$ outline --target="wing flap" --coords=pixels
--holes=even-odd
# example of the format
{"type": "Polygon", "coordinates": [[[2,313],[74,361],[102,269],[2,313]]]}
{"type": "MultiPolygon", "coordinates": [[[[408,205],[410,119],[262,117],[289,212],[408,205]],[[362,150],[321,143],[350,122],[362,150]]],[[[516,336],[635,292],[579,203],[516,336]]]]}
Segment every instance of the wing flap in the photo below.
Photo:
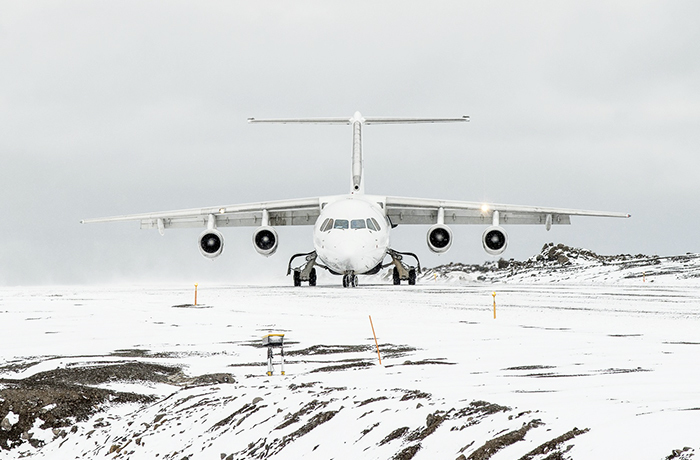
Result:
{"type": "MultiPolygon", "coordinates": [[[[411,208],[403,209],[389,208],[386,213],[394,224],[416,224],[431,225],[437,223],[437,210],[411,208]]],[[[492,222],[492,215],[490,212],[484,213],[480,211],[472,210],[456,209],[444,208],[445,212],[444,219],[445,224],[464,225],[490,225],[492,222]]],[[[530,213],[502,212],[499,218],[501,224],[518,225],[531,225],[546,224],[548,213],[530,213]]],[[[569,215],[563,214],[552,214],[552,225],[567,225],[571,223],[569,215]]]]}

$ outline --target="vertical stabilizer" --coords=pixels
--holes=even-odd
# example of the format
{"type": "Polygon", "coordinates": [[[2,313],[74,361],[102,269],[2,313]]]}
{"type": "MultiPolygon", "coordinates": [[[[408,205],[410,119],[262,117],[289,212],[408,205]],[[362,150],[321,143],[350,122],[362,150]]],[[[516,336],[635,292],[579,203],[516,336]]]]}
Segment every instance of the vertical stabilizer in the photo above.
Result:
{"type": "Polygon", "coordinates": [[[261,119],[249,118],[248,123],[270,123],[293,124],[338,124],[351,125],[353,130],[351,172],[351,194],[360,194],[364,193],[364,168],[362,152],[362,129],[363,125],[377,124],[402,124],[425,123],[464,122],[469,122],[469,116],[464,116],[456,118],[415,118],[393,117],[375,117],[363,118],[360,112],[356,112],[351,119],[338,117],[332,118],[287,118],[261,119]]]}
{"type": "Polygon", "coordinates": [[[353,131],[351,183],[351,194],[364,194],[364,168],[362,154],[362,127],[364,120],[359,112],[355,112],[354,116],[350,120],[353,131]]]}

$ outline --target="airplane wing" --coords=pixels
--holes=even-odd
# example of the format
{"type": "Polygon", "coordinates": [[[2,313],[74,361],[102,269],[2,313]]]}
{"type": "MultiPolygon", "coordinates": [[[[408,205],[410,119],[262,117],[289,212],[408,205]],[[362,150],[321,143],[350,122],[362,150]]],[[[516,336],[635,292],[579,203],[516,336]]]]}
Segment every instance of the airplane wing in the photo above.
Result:
{"type": "Polygon", "coordinates": [[[444,209],[444,221],[445,225],[456,224],[476,224],[491,225],[494,220],[494,211],[498,211],[497,221],[501,224],[540,224],[548,226],[553,225],[570,224],[570,216],[586,216],[627,218],[632,216],[625,213],[554,208],[514,205],[428,199],[400,197],[386,197],[386,213],[394,224],[421,224],[432,225],[438,221],[438,214],[440,209],[444,209]]]}
{"type": "Polygon", "coordinates": [[[269,225],[275,226],[298,225],[313,225],[320,214],[320,198],[314,198],[275,201],[201,208],[137,214],[83,220],[81,223],[89,223],[127,221],[140,221],[141,229],[159,229],[162,233],[165,228],[179,228],[208,227],[209,216],[214,216],[216,227],[253,227],[262,225],[263,215],[267,210],[269,218],[269,225]]]}

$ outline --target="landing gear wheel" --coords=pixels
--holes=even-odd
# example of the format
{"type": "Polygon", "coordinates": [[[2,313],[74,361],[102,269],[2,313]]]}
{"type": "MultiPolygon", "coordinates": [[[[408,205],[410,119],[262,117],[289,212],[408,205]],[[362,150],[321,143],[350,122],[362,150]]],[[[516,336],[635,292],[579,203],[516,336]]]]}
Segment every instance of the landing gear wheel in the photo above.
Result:
{"type": "Polygon", "coordinates": [[[401,280],[400,277],[398,269],[395,266],[393,269],[393,284],[396,285],[400,285],[401,280]]]}
{"type": "Polygon", "coordinates": [[[416,273],[415,269],[411,268],[410,270],[409,268],[408,280],[408,284],[411,285],[415,285],[416,283],[416,273]]]}
{"type": "Polygon", "coordinates": [[[315,268],[312,268],[312,269],[309,275],[309,286],[316,286],[317,278],[317,276],[315,268]]]}
{"type": "Polygon", "coordinates": [[[358,278],[356,275],[346,274],[347,275],[343,275],[343,287],[347,288],[348,287],[356,287],[358,284],[358,278]]]}
{"type": "Polygon", "coordinates": [[[301,286],[301,279],[300,272],[295,270],[293,273],[293,279],[295,288],[296,287],[301,286]]]}

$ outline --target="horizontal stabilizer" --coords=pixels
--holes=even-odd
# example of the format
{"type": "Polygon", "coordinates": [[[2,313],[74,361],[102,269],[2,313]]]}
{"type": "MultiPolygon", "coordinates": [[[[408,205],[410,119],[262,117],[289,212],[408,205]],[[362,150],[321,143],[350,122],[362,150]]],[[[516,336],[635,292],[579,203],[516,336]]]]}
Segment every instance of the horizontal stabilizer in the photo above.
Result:
{"type": "Polygon", "coordinates": [[[351,118],[334,117],[320,118],[274,118],[264,119],[248,118],[248,123],[267,123],[290,124],[332,124],[349,125],[356,121],[359,121],[366,125],[375,124],[401,124],[434,123],[469,122],[469,116],[456,117],[428,118],[396,117],[362,117],[358,114],[351,118]]]}
{"type": "Polygon", "coordinates": [[[469,122],[469,115],[456,118],[419,118],[397,117],[366,117],[363,124],[403,124],[426,123],[439,123],[462,122],[469,122]]]}
{"type": "Polygon", "coordinates": [[[248,123],[269,123],[292,124],[339,124],[346,125],[351,123],[349,118],[332,118],[274,118],[264,119],[248,118],[248,123]]]}

